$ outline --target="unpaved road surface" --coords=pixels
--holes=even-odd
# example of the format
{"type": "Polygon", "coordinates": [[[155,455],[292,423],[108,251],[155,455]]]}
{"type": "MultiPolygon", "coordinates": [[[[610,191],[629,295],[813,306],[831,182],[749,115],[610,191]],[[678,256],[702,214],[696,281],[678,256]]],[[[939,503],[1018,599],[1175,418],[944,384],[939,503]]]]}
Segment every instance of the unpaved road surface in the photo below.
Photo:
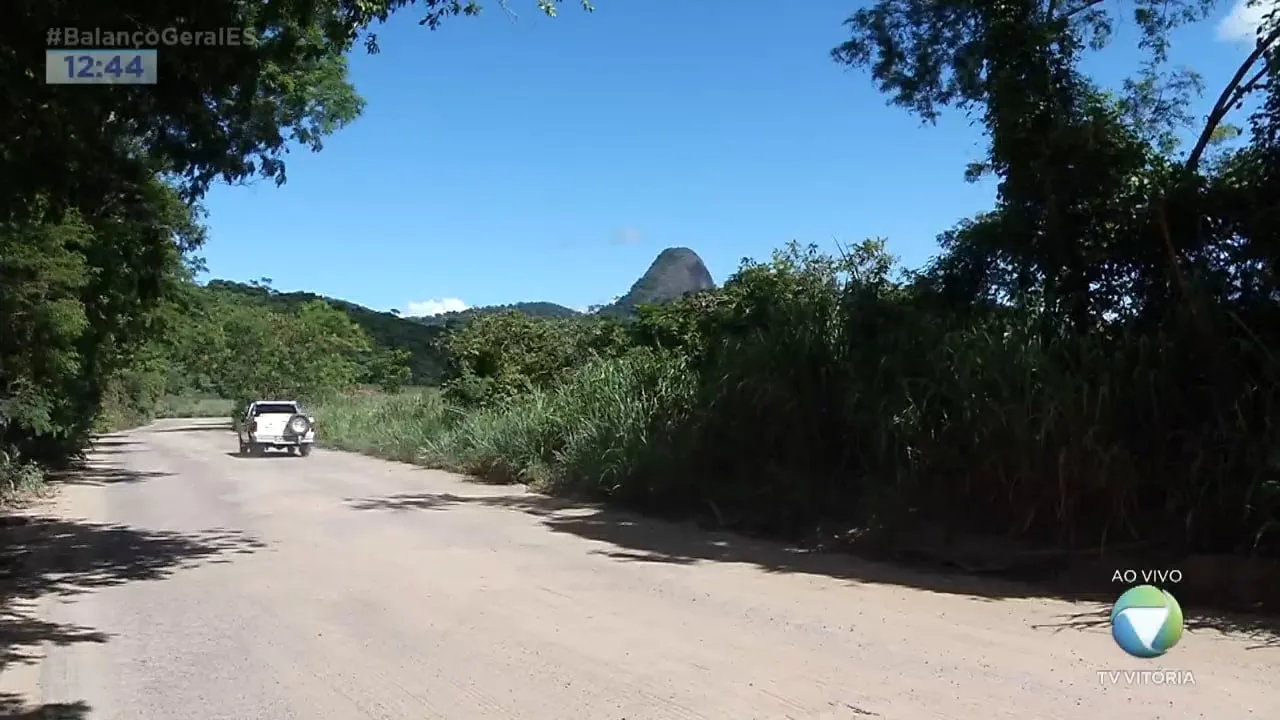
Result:
{"type": "Polygon", "coordinates": [[[1280,705],[1280,647],[1272,640],[1197,629],[1161,661],[1130,660],[1111,643],[1102,608],[1034,597],[1026,587],[982,585],[773,546],[469,483],[449,474],[322,450],[309,457],[237,458],[233,436],[207,421],[173,420],[101,441],[89,471],[23,526],[6,529],[27,546],[18,570],[0,576],[8,584],[0,630],[0,718],[195,720],[517,719],[522,720],[817,720],[1169,719],[1274,717],[1280,705]],[[1195,686],[1143,686],[1100,682],[1098,671],[1191,670],[1195,686]]]}

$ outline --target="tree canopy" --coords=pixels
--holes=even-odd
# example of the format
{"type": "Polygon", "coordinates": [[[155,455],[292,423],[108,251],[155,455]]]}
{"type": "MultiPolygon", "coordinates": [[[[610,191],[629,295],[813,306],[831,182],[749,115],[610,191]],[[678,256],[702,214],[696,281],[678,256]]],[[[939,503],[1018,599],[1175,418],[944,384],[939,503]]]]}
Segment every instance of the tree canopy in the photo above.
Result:
{"type": "MultiPolygon", "coordinates": [[[[1102,2],[1015,1],[881,0],[849,17],[850,39],[832,52],[838,62],[866,69],[890,101],[931,122],[949,105],[982,119],[990,144],[986,159],[967,169],[971,176],[993,175],[999,179],[997,210],[965,223],[942,237],[950,280],[991,296],[1016,297],[1058,311],[1080,332],[1114,316],[1160,318],[1201,290],[1228,293],[1233,300],[1258,299],[1261,286],[1274,286],[1273,261],[1277,250],[1272,231],[1258,223],[1258,214],[1239,205],[1242,177],[1271,177],[1275,170],[1276,107],[1277,8],[1267,12],[1256,44],[1202,126],[1193,129],[1187,106],[1201,81],[1192,70],[1168,68],[1169,35],[1179,26],[1206,18],[1215,5],[1211,0],[1135,1],[1121,4],[1141,31],[1138,43],[1146,58],[1119,90],[1100,88],[1079,70],[1083,54],[1107,45],[1118,9],[1102,2]],[[1252,102],[1263,107],[1249,118],[1248,146],[1223,147],[1211,158],[1205,155],[1222,137],[1229,110],[1252,102]],[[1190,130],[1196,143],[1180,154],[1178,140],[1190,130]]],[[[1263,208],[1274,202],[1265,184],[1254,187],[1263,208]]]]}
{"type": "MultiPolygon", "coordinates": [[[[434,29],[446,17],[479,13],[478,3],[449,0],[369,2],[365,0],[213,0],[195,5],[133,0],[44,2],[17,0],[7,5],[0,34],[0,228],[0,325],[10,329],[0,340],[0,458],[66,459],[83,446],[106,393],[123,383],[135,386],[141,364],[159,365],[157,344],[176,322],[204,238],[199,201],[214,182],[238,183],[262,177],[282,184],[287,178],[284,157],[293,148],[320,150],[326,136],[358,118],[364,104],[347,77],[346,53],[363,37],[367,50],[378,49],[369,25],[403,9],[417,7],[424,25],[434,29]],[[43,82],[47,29],[60,27],[132,30],[244,28],[255,41],[229,47],[167,46],[160,52],[159,81],[155,86],[53,86],[43,82]]],[[[298,326],[319,328],[333,343],[328,361],[355,351],[358,340],[317,308],[299,309],[298,326]]],[[[345,378],[356,372],[346,359],[313,369],[327,378],[345,378]]],[[[542,13],[555,14],[554,2],[535,0],[542,13]]],[[[383,356],[387,377],[398,374],[391,356],[383,356]]]]}

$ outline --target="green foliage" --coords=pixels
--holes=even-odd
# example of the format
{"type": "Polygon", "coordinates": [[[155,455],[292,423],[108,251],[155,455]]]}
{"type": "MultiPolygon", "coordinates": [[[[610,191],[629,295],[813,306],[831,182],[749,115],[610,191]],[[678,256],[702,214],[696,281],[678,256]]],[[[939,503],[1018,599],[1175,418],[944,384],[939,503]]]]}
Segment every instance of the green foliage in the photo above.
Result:
{"type": "Polygon", "coordinates": [[[480,316],[448,336],[446,343],[452,365],[451,379],[446,385],[446,394],[453,400],[473,404],[482,404],[552,384],[560,373],[576,364],[574,323],[559,321],[541,321],[515,311],[480,316]]]}
{"type": "MultiPolygon", "coordinates": [[[[123,386],[144,394],[152,392],[157,365],[148,353],[148,341],[163,331],[166,321],[166,299],[183,281],[182,255],[203,239],[190,207],[180,201],[173,189],[155,180],[142,181],[113,202],[89,212],[60,212],[39,201],[26,211],[27,219],[0,224],[0,323],[11,330],[0,339],[0,449],[48,464],[64,462],[84,445],[105,399],[117,398],[123,386]]],[[[136,407],[118,407],[120,417],[135,415],[136,407]]]]}
{"type": "Polygon", "coordinates": [[[386,393],[395,393],[412,381],[412,371],[409,364],[410,354],[407,350],[399,349],[379,349],[373,353],[366,369],[365,381],[375,385],[386,393]]]}
{"type": "Polygon", "coordinates": [[[315,400],[351,389],[370,378],[392,390],[409,376],[404,353],[374,349],[367,335],[345,313],[322,301],[310,301],[287,312],[278,311],[275,305],[250,296],[218,289],[192,288],[185,333],[173,337],[169,361],[182,369],[188,377],[199,378],[192,389],[243,402],[264,397],[315,400]]]}
{"type": "Polygon", "coordinates": [[[445,344],[450,360],[449,380],[445,384],[445,394],[451,401],[464,406],[484,406],[522,393],[554,386],[568,372],[596,358],[618,356],[630,345],[625,329],[616,322],[592,318],[568,319],[539,319],[511,309],[503,313],[480,315],[465,325],[457,327],[448,335],[445,344]]]}
{"type": "Polygon", "coordinates": [[[0,298],[0,317],[6,318],[9,331],[0,335],[0,363],[6,383],[0,402],[0,426],[9,445],[20,441],[14,434],[52,435],[64,426],[69,433],[75,427],[60,425],[71,412],[73,385],[82,364],[78,344],[90,325],[80,296],[87,284],[87,260],[78,250],[92,233],[79,217],[71,217],[60,223],[42,223],[24,226],[11,223],[0,228],[0,286],[7,290],[0,298]]]}
{"type": "Polygon", "coordinates": [[[12,457],[0,451],[0,508],[36,495],[44,490],[44,473],[38,464],[12,457]]]}
{"type": "Polygon", "coordinates": [[[99,432],[110,432],[142,425],[155,418],[158,405],[165,391],[170,370],[167,360],[151,345],[141,350],[131,363],[112,374],[106,381],[93,429],[99,432]]]}
{"type": "Polygon", "coordinates": [[[45,197],[53,210],[91,207],[119,189],[122,175],[150,177],[157,171],[179,180],[185,197],[196,198],[215,180],[238,181],[260,175],[283,182],[286,173],[281,157],[291,143],[319,150],[323,136],[357,117],[363,104],[346,80],[345,43],[339,7],[332,3],[247,3],[240,0],[214,0],[197,8],[172,3],[125,0],[103,3],[82,0],[54,3],[20,0],[6,8],[7,20],[0,32],[0,87],[0,156],[5,158],[0,177],[7,191],[0,205],[0,219],[25,212],[36,197],[45,197]],[[163,51],[167,82],[151,87],[84,87],[80,93],[66,93],[29,69],[43,64],[46,28],[81,27],[120,28],[121,17],[133,28],[166,28],[180,19],[183,26],[194,29],[233,27],[252,29],[255,42],[220,48],[215,54],[200,46],[170,46],[163,51]]]}

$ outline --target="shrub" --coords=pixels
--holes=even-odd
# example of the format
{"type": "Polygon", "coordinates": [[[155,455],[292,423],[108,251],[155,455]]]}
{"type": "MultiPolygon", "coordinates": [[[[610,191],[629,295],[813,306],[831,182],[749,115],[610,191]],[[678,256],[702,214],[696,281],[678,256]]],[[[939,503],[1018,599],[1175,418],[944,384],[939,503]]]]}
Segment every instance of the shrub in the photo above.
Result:
{"type": "Polygon", "coordinates": [[[42,491],[44,487],[44,474],[42,470],[37,464],[25,461],[0,451],[0,506],[5,505],[42,491]]]}

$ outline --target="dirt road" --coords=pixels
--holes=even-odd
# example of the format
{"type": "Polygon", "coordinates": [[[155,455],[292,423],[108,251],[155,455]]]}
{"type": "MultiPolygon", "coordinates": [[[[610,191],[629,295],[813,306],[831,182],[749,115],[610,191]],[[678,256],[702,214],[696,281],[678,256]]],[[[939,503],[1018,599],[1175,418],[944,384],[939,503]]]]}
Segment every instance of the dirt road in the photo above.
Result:
{"type": "Polygon", "coordinates": [[[93,458],[94,468],[27,524],[6,529],[28,548],[20,570],[3,577],[8,595],[0,622],[0,718],[211,720],[515,719],[534,720],[1029,719],[1261,718],[1280,708],[1280,644],[1197,629],[1161,661],[1129,660],[1111,642],[1103,608],[1038,598],[1016,585],[993,587],[786,549],[468,483],[450,475],[326,450],[309,457],[236,458],[234,437],[206,421],[170,421],[103,440],[93,458]],[[1100,681],[1099,671],[1191,670],[1195,685],[1153,686],[1100,681]]]}

